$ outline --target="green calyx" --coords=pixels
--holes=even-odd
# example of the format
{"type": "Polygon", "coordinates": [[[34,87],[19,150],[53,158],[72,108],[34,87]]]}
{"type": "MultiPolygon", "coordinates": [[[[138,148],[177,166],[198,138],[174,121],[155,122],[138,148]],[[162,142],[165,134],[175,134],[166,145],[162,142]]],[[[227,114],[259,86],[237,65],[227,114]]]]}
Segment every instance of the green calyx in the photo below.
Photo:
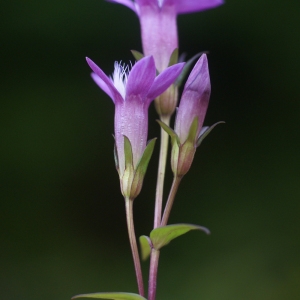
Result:
{"type": "Polygon", "coordinates": [[[124,135],[124,143],[125,165],[125,169],[123,173],[122,177],[120,177],[121,183],[122,193],[124,197],[132,200],[136,198],[139,194],[141,190],[143,182],[147,169],[148,165],[154,149],[156,139],[150,140],[145,149],[141,158],[138,163],[136,167],[134,167],[133,160],[132,146],[128,138],[124,135]]]}

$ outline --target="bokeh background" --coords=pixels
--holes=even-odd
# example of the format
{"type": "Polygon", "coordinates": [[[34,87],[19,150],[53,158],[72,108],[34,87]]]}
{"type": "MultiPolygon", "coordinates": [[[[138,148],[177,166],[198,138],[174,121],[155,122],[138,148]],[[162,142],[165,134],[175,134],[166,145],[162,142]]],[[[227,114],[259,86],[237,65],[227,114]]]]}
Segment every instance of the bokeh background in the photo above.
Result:
{"type": "MultiPolygon", "coordinates": [[[[0,298],[8,300],[65,300],[78,293],[109,291],[137,292],[125,223],[124,203],[119,191],[119,184],[113,158],[113,103],[90,79],[90,71],[84,59],[87,55],[100,65],[106,73],[111,74],[114,60],[127,62],[132,59],[129,49],[141,50],[139,23],[134,13],[125,7],[100,0],[65,0],[1,1],[0,8],[1,60],[0,159],[1,163],[0,184],[0,298]]],[[[162,250],[158,284],[158,299],[206,299],[283,300],[300,298],[300,183],[299,163],[300,61],[300,2],[296,0],[275,1],[271,0],[244,1],[227,0],[225,5],[217,9],[195,14],[178,16],[180,49],[190,57],[199,51],[208,50],[212,85],[211,102],[205,123],[209,125],[223,119],[227,124],[216,128],[199,149],[192,169],[183,181],[171,217],[171,222],[188,222],[207,226],[212,232],[211,237],[197,231],[181,237],[162,250]]],[[[142,193],[135,203],[136,235],[149,234],[152,225],[158,145],[142,193]]],[[[160,135],[153,106],[150,111],[150,138],[160,135]]],[[[169,171],[165,189],[170,185],[171,175],[169,171]]],[[[148,263],[143,263],[144,272],[147,277],[148,263]]]]}

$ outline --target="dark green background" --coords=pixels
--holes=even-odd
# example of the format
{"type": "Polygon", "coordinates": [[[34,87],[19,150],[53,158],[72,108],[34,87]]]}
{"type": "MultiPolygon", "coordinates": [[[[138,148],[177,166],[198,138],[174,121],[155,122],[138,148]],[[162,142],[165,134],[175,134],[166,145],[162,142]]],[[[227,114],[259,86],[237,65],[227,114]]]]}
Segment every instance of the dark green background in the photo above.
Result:
{"type": "MultiPolygon", "coordinates": [[[[76,294],[101,291],[137,291],[125,224],[123,199],[120,195],[118,178],[113,162],[113,118],[114,108],[112,102],[92,81],[84,57],[89,56],[110,75],[115,60],[128,62],[131,58],[130,49],[141,50],[138,18],[127,8],[100,0],[66,0],[2,1],[0,5],[1,64],[1,121],[0,284],[0,298],[4,300],[65,300],[76,294]]],[[[213,300],[226,299],[291,300],[300,298],[300,240],[299,236],[300,190],[299,156],[300,68],[300,2],[296,0],[261,0],[251,1],[230,0],[218,9],[179,17],[180,50],[188,52],[188,58],[200,51],[208,50],[212,85],[211,101],[205,124],[209,125],[222,119],[227,124],[217,127],[198,150],[192,169],[183,181],[171,217],[171,222],[189,222],[207,226],[212,232],[211,236],[193,232],[173,242],[162,251],[158,285],[158,299],[202,299],[213,300]]],[[[135,204],[136,231],[138,235],[150,233],[152,223],[158,146],[141,193],[135,204]]],[[[160,135],[153,106],[150,112],[150,138],[160,135]]],[[[172,176],[168,173],[168,186],[172,176]]],[[[144,265],[145,275],[148,267],[144,265]]]]}

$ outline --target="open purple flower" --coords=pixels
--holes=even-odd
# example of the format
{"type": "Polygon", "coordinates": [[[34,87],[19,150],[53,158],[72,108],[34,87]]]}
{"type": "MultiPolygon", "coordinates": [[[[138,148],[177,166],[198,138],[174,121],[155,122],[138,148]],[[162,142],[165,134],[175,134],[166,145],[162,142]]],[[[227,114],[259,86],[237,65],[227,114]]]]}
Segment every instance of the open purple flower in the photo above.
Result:
{"type": "Polygon", "coordinates": [[[140,20],[144,55],[153,55],[155,60],[156,66],[159,72],[163,70],[168,66],[170,57],[174,49],[178,48],[177,26],[176,19],[178,14],[197,12],[216,7],[224,3],[224,0],[110,0],[108,1],[122,4],[133,10],[138,16],[140,20]]]}
{"type": "Polygon", "coordinates": [[[148,108],[152,100],[158,96],[168,88],[180,74],[184,65],[183,63],[177,64],[170,67],[156,77],[156,70],[153,57],[149,56],[142,59],[135,64],[130,71],[128,67],[123,66],[119,63],[115,63],[115,69],[112,78],[107,77],[101,69],[91,60],[87,57],[87,62],[93,71],[92,76],[94,80],[98,85],[113,101],[115,105],[115,137],[118,167],[120,179],[123,177],[126,166],[124,146],[124,137],[128,138],[131,145],[132,153],[132,168],[135,170],[143,154],[147,144],[148,122],[148,108]]]}

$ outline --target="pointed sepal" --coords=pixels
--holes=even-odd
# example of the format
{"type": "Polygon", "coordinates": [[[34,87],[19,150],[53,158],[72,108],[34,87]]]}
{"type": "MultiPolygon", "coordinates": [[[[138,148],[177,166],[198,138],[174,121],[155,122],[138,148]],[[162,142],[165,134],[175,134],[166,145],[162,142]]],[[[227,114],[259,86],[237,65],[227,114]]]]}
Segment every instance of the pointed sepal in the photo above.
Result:
{"type": "Polygon", "coordinates": [[[132,55],[133,55],[136,60],[137,61],[141,60],[144,56],[141,52],[135,50],[131,50],[132,55]]]}
{"type": "Polygon", "coordinates": [[[152,246],[152,244],[151,239],[147,236],[143,236],[145,235],[141,236],[140,235],[139,242],[140,240],[141,257],[144,262],[150,255],[152,246]]]}
{"type": "Polygon", "coordinates": [[[172,224],[174,225],[169,225],[155,228],[155,229],[151,231],[150,236],[151,241],[154,249],[158,250],[170,243],[172,240],[192,230],[198,230],[203,231],[207,234],[210,234],[210,231],[206,228],[198,225],[188,224],[172,224]]]}
{"type": "Polygon", "coordinates": [[[172,129],[167,125],[161,121],[159,120],[157,120],[157,121],[164,131],[170,136],[171,140],[172,147],[171,152],[171,167],[175,177],[177,173],[178,160],[179,160],[180,141],[178,135],[175,133],[173,129],[172,129]]]}
{"type": "Polygon", "coordinates": [[[176,80],[174,84],[179,87],[181,86],[189,71],[192,65],[195,61],[197,59],[203,54],[209,52],[200,52],[192,57],[192,58],[187,61],[181,73],[177,79],[176,80]]]}
{"type": "Polygon", "coordinates": [[[171,140],[175,142],[175,140],[178,144],[179,146],[180,141],[178,136],[174,131],[173,129],[172,129],[167,125],[163,122],[159,120],[156,120],[165,132],[170,136],[171,140]]]}
{"type": "Polygon", "coordinates": [[[117,150],[116,144],[114,144],[114,159],[116,168],[118,172],[119,175],[119,162],[117,150]]]}
{"type": "Polygon", "coordinates": [[[131,188],[134,175],[133,159],[132,148],[130,140],[124,135],[124,145],[125,165],[125,169],[122,175],[122,178],[120,178],[121,184],[121,190],[124,197],[126,198],[135,199],[131,197],[131,188]]]}
{"type": "Polygon", "coordinates": [[[136,198],[140,192],[142,187],[143,182],[147,169],[150,160],[153,152],[156,140],[156,138],[155,138],[151,140],[150,140],[147,145],[140,160],[137,165],[136,169],[132,183],[131,190],[131,195],[132,199],[136,198]]]}
{"type": "Polygon", "coordinates": [[[178,48],[175,48],[170,57],[170,58],[169,62],[168,67],[176,64],[177,62],[178,64],[178,55],[179,57],[178,52],[179,54],[178,48]]]}
{"type": "Polygon", "coordinates": [[[131,293],[113,292],[109,293],[99,293],[83,294],[77,295],[71,298],[72,300],[74,299],[85,298],[102,299],[121,300],[147,300],[147,299],[137,294],[131,293]]]}
{"type": "Polygon", "coordinates": [[[218,122],[209,127],[203,127],[199,135],[199,137],[196,143],[196,147],[199,147],[202,142],[205,138],[218,124],[222,124],[226,122],[222,121],[219,121],[221,122],[218,122]]]}
{"type": "Polygon", "coordinates": [[[199,121],[197,115],[193,120],[190,127],[187,139],[184,143],[189,142],[193,144],[194,144],[197,137],[198,125],[199,121]]]}

